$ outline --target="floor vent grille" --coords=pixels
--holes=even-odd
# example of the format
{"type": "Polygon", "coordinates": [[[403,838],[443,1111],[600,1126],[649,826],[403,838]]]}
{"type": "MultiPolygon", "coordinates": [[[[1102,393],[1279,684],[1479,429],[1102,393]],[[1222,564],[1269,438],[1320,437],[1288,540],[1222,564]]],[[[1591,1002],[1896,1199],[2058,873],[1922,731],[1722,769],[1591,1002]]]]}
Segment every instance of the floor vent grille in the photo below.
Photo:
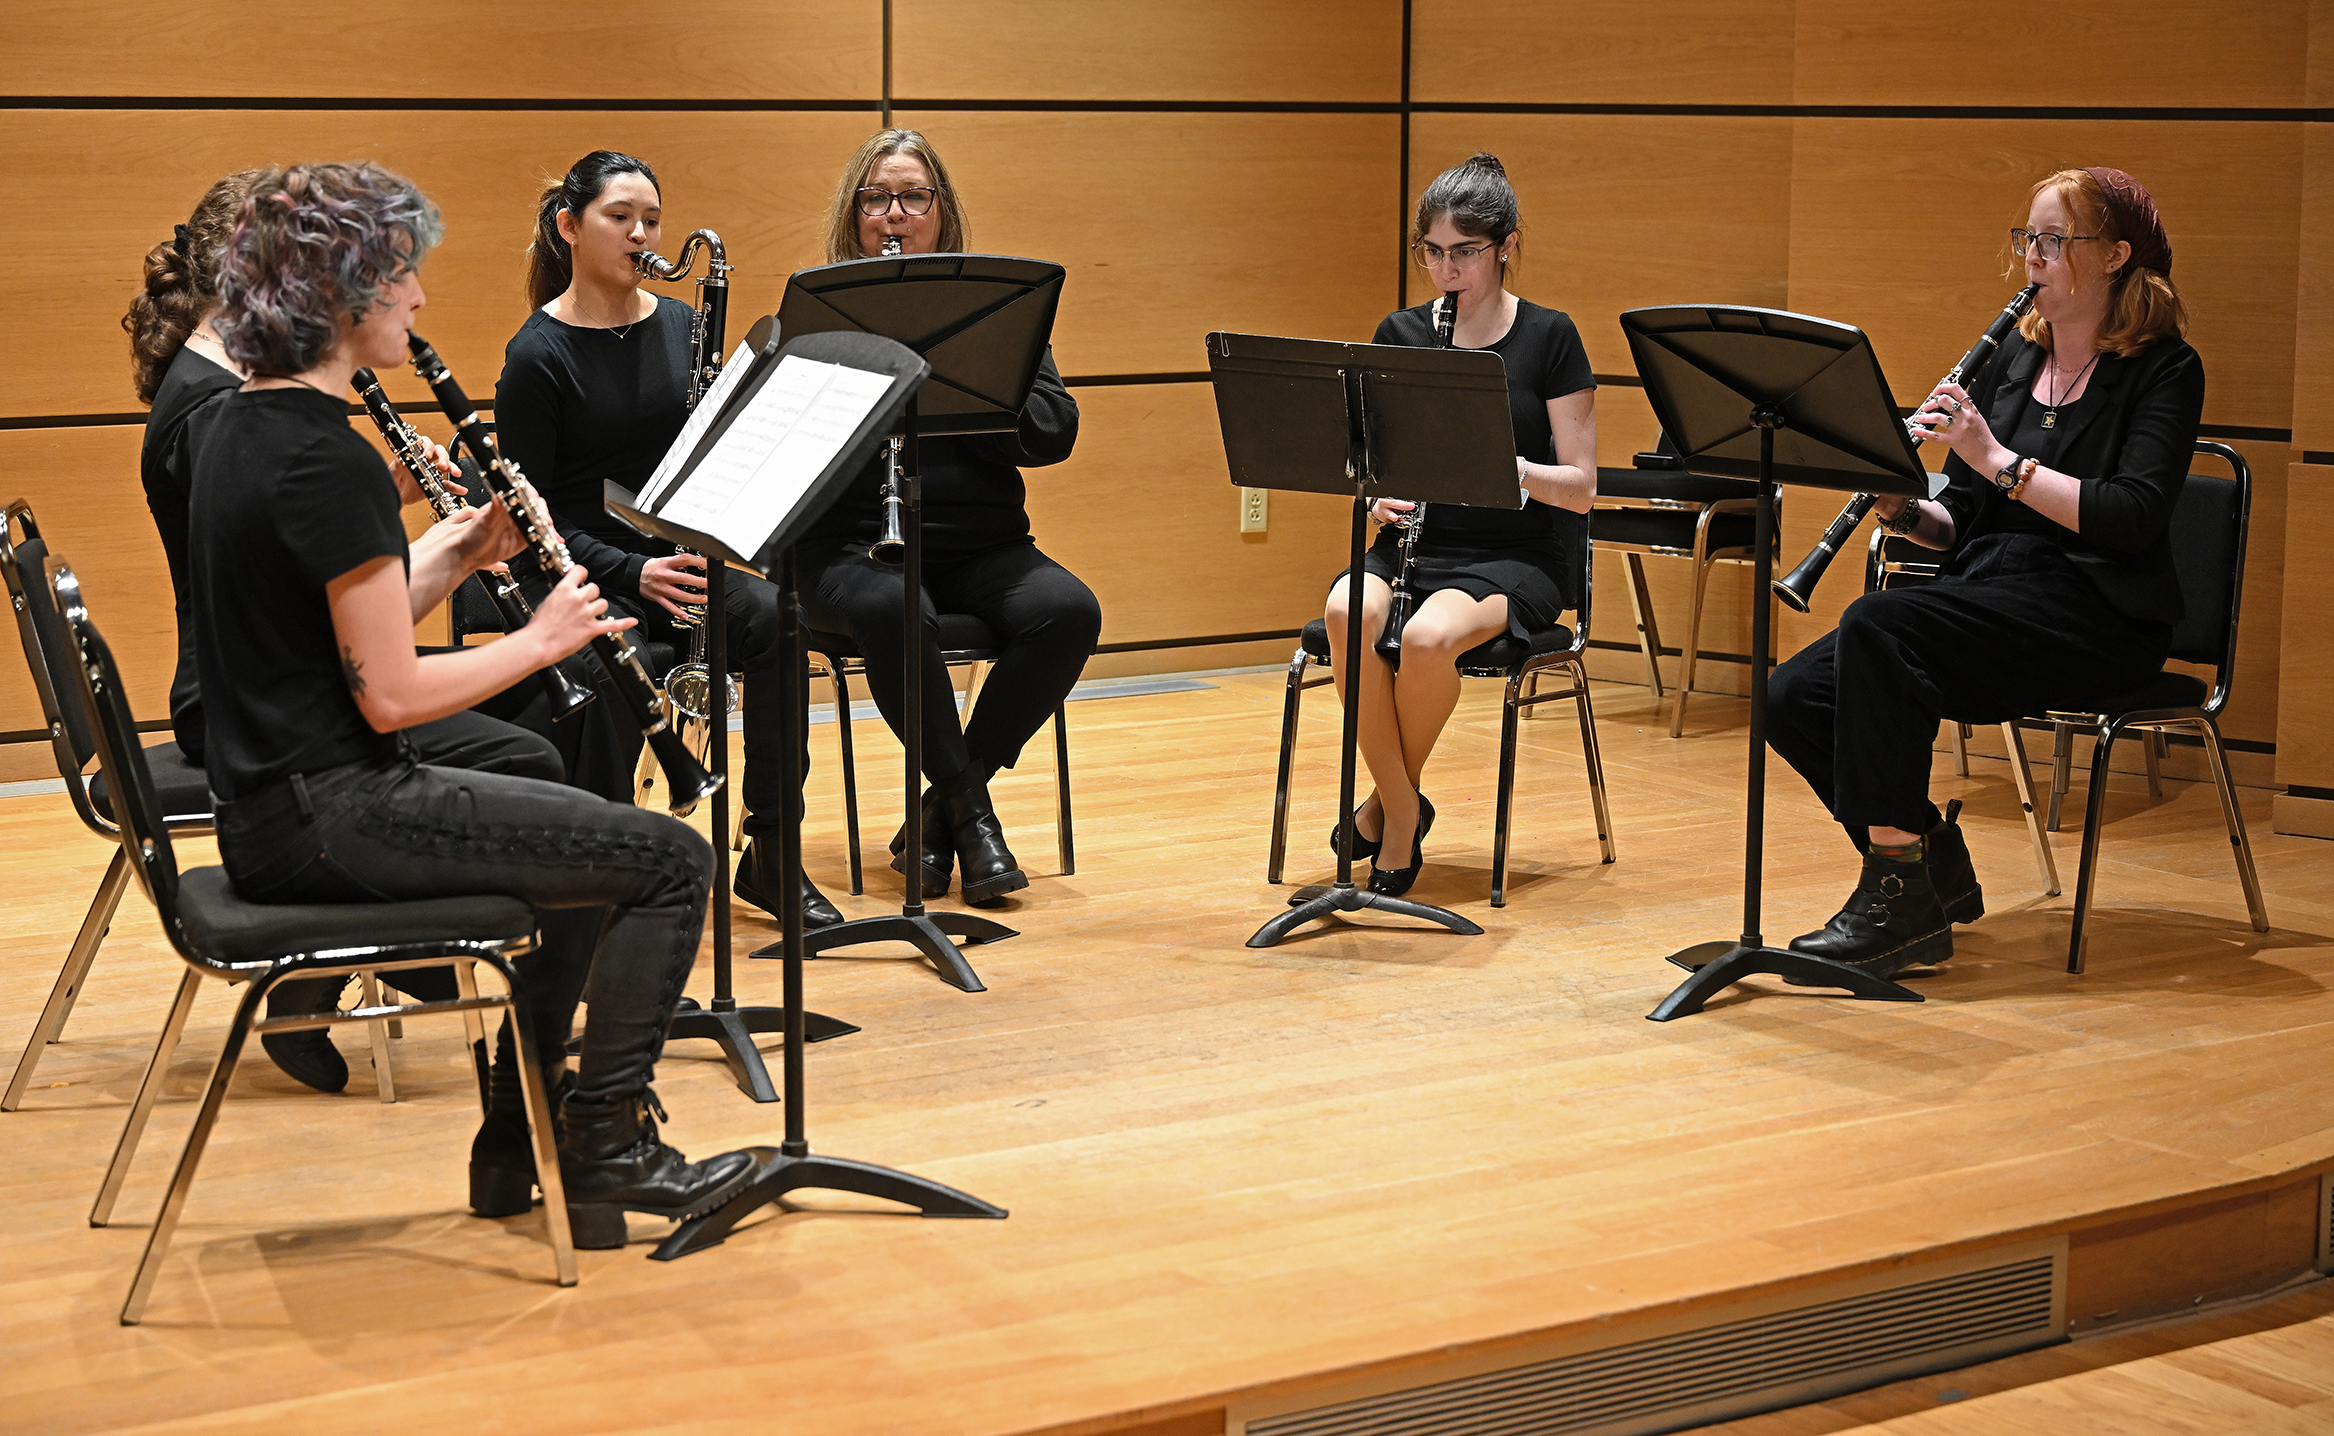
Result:
{"type": "Polygon", "coordinates": [[[1305,1410],[1251,1415],[1230,1424],[1234,1436],[1605,1436],[1664,1431],[1791,1404],[2046,1344],[2062,1337],[2064,1248],[2050,1252],[1655,1338],[1305,1410]]]}

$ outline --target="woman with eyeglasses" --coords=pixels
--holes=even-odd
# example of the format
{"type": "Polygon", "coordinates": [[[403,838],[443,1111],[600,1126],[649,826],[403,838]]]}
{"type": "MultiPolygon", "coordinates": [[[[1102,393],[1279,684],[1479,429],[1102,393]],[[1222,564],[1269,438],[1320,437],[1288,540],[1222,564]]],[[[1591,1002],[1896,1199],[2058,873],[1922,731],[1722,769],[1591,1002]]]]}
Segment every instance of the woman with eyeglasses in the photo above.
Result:
{"type": "Polygon", "coordinates": [[[2151,195],[2125,171],[2098,167],[2058,171],[2033,186],[2026,222],[2011,231],[2011,248],[2037,292],[2015,335],[1970,387],[1940,385],[1912,417],[1925,442],[1945,443],[1947,487],[1936,500],[1879,499],[1873,511],[1887,530],[1948,554],[1939,582],[1867,594],[1847,606],[1838,628],[1780,665],[1770,683],[1768,741],[1807,781],[1857,846],[1864,862],[1857,888],[1829,925],[1790,944],[1886,976],[1952,956],[1952,924],[1982,917],[1982,894],[1959,826],[1927,799],[1932,745],[1941,719],[1991,725],[2048,710],[2100,712],[2159,673],[2184,606],[2168,535],[2198,433],[2206,380],[2197,354],[2182,338],[2187,316],[2170,276],[2173,249],[2151,195]]]}
{"type": "MultiPolygon", "coordinates": [[[[986,785],[998,770],[1010,767],[1077,680],[1100,632],[1100,610],[1091,589],[1033,543],[1021,469],[1066,460],[1078,434],[1078,411],[1048,351],[1014,433],[921,440],[924,639],[916,655],[902,649],[903,572],[867,554],[881,532],[884,463],[872,463],[801,545],[804,608],[813,629],[848,635],[866,657],[871,695],[896,734],[901,726],[902,674],[908,661],[922,663],[923,852],[917,856],[924,896],[944,895],[961,864],[961,894],[968,904],[991,907],[1027,884],[992,808],[986,785]],[[939,643],[938,614],[972,614],[993,632],[1000,647],[990,675],[961,726],[939,643]]],[[[904,255],[963,252],[968,241],[965,205],[931,143],[914,130],[886,129],[868,138],[846,165],[831,208],[826,247],[830,264],[880,256],[891,239],[904,255]]],[[[895,870],[909,873],[903,831],[893,842],[895,870]]]]}
{"type": "MultiPolygon", "coordinates": [[[[1566,314],[1522,300],[1505,287],[1518,257],[1520,218],[1516,197],[1498,158],[1481,152],[1437,177],[1417,201],[1412,248],[1432,283],[1434,299],[1384,318],[1372,342],[1427,347],[1436,345],[1434,314],[1446,294],[1457,298],[1452,346],[1498,353],[1506,364],[1521,507],[1512,511],[1436,504],[1419,538],[1409,588],[1417,602],[1402,632],[1402,662],[1392,667],[1372,646],[1384,628],[1400,559],[1400,520],[1416,506],[1403,500],[1380,500],[1371,511],[1382,526],[1365,560],[1362,668],[1359,677],[1359,749],[1376,789],[1351,816],[1354,857],[1373,859],[1370,890],[1400,896],[1416,882],[1434,810],[1417,785],[1460,693],[1457,656],[1506,632],[1520,636],[1551,627],[1577,602],[1576,556],[1586,552],[1585,528],[1596,485],[1595,382],[1576,328],[1566,314]]],[[[1331,586],[1325,613],[1337,691],[1344,702],[1355,702],[1353,677],[1336,667],[1347,651],[1347,582],[1343,573],[1331,586]]],[[[1329,835],[1333,854],[1343,834],[1343,823],[1329,835]]]]}

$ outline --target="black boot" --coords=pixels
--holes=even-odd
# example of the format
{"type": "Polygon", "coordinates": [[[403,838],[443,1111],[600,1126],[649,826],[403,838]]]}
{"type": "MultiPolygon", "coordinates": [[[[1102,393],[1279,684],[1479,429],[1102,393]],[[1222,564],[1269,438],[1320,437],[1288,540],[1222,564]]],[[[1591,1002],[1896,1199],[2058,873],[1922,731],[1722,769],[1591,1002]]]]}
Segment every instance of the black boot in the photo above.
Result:
{"type": "MultiPolygon", "coordinates": [[[[507,1017],[499,1033],[490,1077],[488,1110],[472,1144],[469,1167],[469,1201],[474,1215],[492,1218],[525,1214],[533,1205],[537,1171],[511,1026],[507,1017]]],[[[563,1056],[541,1069],[555,1139],[560,1128],[562,1104],[575,1082],[563,1056]]]]}
{"type": "Polygon", "coordinates": [[[1926,860],[1905,861],[1868,850],[1859,884],[1841,911],[1821,931],[1796,937],[1789,945],[1791,950],[1847,963],[1884,979],[1908,967],[1939,964],[1952,956],[1951,921],[1936,897],[1926,860]]]}
{"type": "MultiPolygon", "coordinates": [[[[761,837],[752,840],[733,871],[732,894],[779,917],[780,876],[777,870],[776,843],[764,850],[761,837]]],[[[806,931],[833,926],[844,921],[844,916],[815,886],[805,873],[802,878],[803,925],[806,931]]]]}
{"type": "MultiPolygon", "coordinates": [[[[332,1042],[327,1028],[260,1035],[262,1048],[279,1069],[301,1083],[321,1092],[338,1093],[345,1089],[350,1073],[345,1059],[332,1042]]],[[[328,1012],[336,1007],[350,977],[344,976],[288,981],[269,991],[266,1014],[272,1018],[328,1012]]]]}
{"type": "Polygon", "coordinates": [[[1028,881],[1008,847],[979,769],[975,768],[953,780],[946,797],[946,818],[962,868],[961,897],[972,906],[991,906],[1001,902],[1007,894],[1028,887],[1028,881]]]}
{"type": "Polygon", "coordinates": [[[625,1242],[624,1211],[633,1210],[680,1220],[714,1209],[748,1185],[754,1166],[750,1153],[735,1150],[695,1164],[659,1139],[656,1120],[665,1115],[651,1088],[607,1111],[584,1110],[569,1102],[560,1143],[560,1163],[572,1235],[578,1249],[620,1248],[625,1242]]]}
{"type": "MultiPolygon", "coordinates": [[[[955,856],[954,844],[941,785],[927,787],[922,797],[920,843],[922,855],[923,898],[943,896],[949,891],[955,856]]],[[[909,871],[905,855],[906,827],[904,822],[889,847],[893,855],[892,868],[904,876],[909,871]]]]}
{"type": "Polygon", "coordinates": [[[1924,835],[1925,855],[1931,883],[1941,905],[1954,923],[1972,924],[1984,915],[1982,890],[1975,875],[1967,844],[1956,820],[1963,803],[1956,798],[1947,804],[1941,822],[1924,835]]]}

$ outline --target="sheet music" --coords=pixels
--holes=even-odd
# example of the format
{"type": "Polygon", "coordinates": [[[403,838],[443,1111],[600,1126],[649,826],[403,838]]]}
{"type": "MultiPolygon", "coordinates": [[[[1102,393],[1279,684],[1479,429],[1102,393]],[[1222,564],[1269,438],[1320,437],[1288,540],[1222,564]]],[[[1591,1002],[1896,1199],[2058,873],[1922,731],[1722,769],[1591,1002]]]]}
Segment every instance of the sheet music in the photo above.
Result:
{"type": "Polygon", "coordinates": [[[661,512],[663,518],[718,538],[737,554],[754,554],[767,541],[887,392],[892,381],[888,375],[791,356],[784,358],[661,512]]]}
{"type": "Polygon", "coordinates": [[[657,497],[694,451],[729,396],[744,379],[751,367],[751,340],[740,343],[711,386],[691,410],[684,427],[637,496],[639,508],[652,511],[657,497]]]}

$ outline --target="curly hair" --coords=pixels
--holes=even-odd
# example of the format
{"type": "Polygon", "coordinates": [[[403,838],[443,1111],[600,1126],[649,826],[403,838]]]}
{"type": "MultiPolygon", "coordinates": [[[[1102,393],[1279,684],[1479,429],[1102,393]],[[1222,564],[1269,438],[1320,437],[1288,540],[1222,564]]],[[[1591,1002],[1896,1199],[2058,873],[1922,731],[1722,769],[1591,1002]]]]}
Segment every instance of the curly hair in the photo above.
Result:
{"type": "Polygon", "coordinates": [[[623,174],[639,174],[661,195],[661,187],[653,169],[643,160],[618,152],[597,149],[577,161],[562,180],[548,186],[539,197],[536,230],[528,248],[525,284],[530,309],[538,309],[564,293],[573,280],[573,250],[557,229],[557,214],[564,209],[580,222],[589,206],[603,194],[611,181],[623,174]]]}
{"type": "Polygon", "coordinates": [[[221,178],[204,194],[186,223],[176,227],[175,235],[156,244],[145,257],[143,285],[120,322],[130,341],[135,389],[141,403],[151,405],[172,360],[217,301],[217,260],[249,192],[264,171],[246,170],[221,178]]]}
{"type": "Polygon", "coordinates": [[[861,259],[856,195],[881,159],[902,154],[920,161],[931,175],[938,194],[937,207],[940,218],[935,243],[937,253],[963,253],[968,241],[969,226],[963,203],[934,147],[918,130],[888,127],[866,139],[847,163],[831,204],[825,244],[827,264],[861,259]]]}
{"type": "Polygon", "coordinates": [[[417,268],[444,231],[438,210],[409,181],[368,162],[295,166],[266,172],[254,184],[218,262],[219,314],[213,322],[228,355],[255,375],[290,376],[321,363],[342,337],[342,321],[357,322],[380,304],[384,291],[417,268]]]}

